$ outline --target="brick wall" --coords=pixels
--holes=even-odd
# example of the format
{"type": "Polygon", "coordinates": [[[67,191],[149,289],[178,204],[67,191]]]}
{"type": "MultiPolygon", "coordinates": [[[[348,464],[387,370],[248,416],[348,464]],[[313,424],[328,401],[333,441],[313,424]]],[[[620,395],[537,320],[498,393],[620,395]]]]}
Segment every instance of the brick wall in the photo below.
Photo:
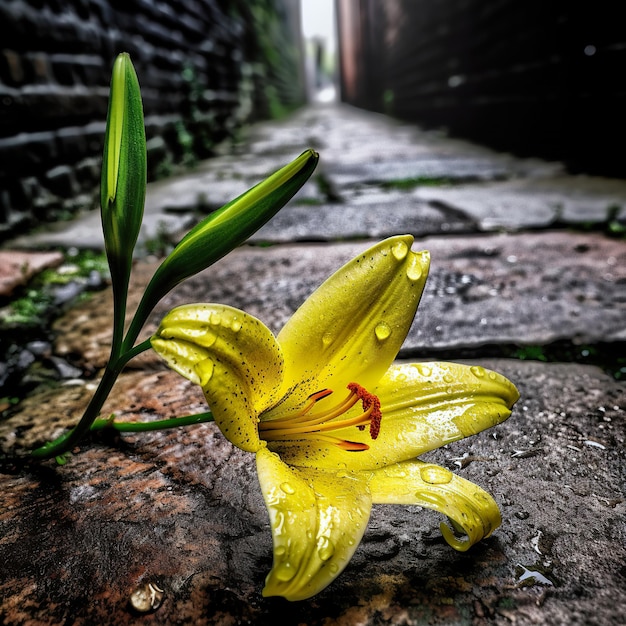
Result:
{"type": "Polygon", "coordinates": [[[0,241],[20,229],[61,218],[96,204],[111,67],[118,52],[129,51],[137,71],[143,94],[149,154],[149,178],[167,174],[172,168],[208,156],[214,144],[230,134],[245,121],[279,114],[301,103],[304,96],[300,54],[298,0],[0,0],[0,241]]]}
{"type": "Polygon", "coordinates": [[[563,160],[574,170],[626,177],[626,159],[618,157],[626,140],[626,81],[626,37],[619,2],[600,0],[584,3],[564,0],[337,0],[340,34],[342,96],[348,103],[418,121],[427,126],[447,127],[451,132],[509,151],[563,160]]]}

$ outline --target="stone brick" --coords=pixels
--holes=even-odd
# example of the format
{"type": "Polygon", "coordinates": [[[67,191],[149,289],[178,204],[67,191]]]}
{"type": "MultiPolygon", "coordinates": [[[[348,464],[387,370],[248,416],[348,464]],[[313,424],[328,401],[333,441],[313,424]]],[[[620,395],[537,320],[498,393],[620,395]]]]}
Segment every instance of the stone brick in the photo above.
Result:
{"type": "Polygon", "coordinates": [[[104,121],[98,121],[96,122],[92,122],[83,127],[84,131],[84,136],[87,142],[89,154],[101,154],[103,148],[106,125],[104,121]]]}
{"type": "Polygon", "coordinates": [[[37,52],[35,53],[28,53],[25,55],[25,59],[29,66],[32,74],[32,79],[35,84],[48,84],[52,81],[53,77],[48,57],[45,53],[37,52]]]}
{"type": "Polygon", "coordinates": [[[111,2],[107,0],[89,0],[89,13],[91,17],[99,23],[111,26],[114,22],[114,13],[111,2]]]}
{"type": "Polygon", "coordinates": [[[69,87],[50,84],[24,89],[20,95],[20,105],[31,115],[38,115],[38,122],[54,127],[65,123],[69,120],[76,121],[87,121],[91,119],[106,119],[108,100],[108,90],[104,87],[99,88],[69,87]]]}
{"type": "Polygon", "coordinates": [[[96,191],[100,183],[101,163],[101,157],[89,157],[82,160],[76,164],[74,168],[76,181],[83,192],[96,191]]]}
{"type": "Polygon", "coordinates": [[[148,166],[153,176],[158,165],[166,159],[169,153],[166,143],[162,136],[156,136],[147,141],[147,147],[148,166]]]}
{"type": "Polygon", "coordinates": [[[23,285],[33,276],[44,269],[57,266],[63,261],[63,255],[59,252],[34,252],[12,251],[0,251],[0,297],[5,297],[10,295],[18,286],[23,285]]]}
{"type": "Polygon", "coordinates": [[[15,123],[18,119],[19,113],[20,95],[19,90],[0,84],[0,132],[5,136],[14,132],[16,128],[15,123]]]}
{"type": "Polygon", "coordinates": [[[11,211],[11,205],[8,191],[5,187],[4,182],[1,178],[0,181],[0,231],[8,229],[9,223],[9,218],[11,211]]]}
{"type": "Polygon", "coordinates": [[[25,74],[22,61],[20,54],[14,51],[5,49],[0,52],[0,82],[3,82],[8,85],[18,85],[24,82],[25,78],[25,74]]]}
{"type": "Polygon", "coordinates": [[[54,133],[50,132],[24,133],[5,138],[0,138],[0,159],[3,164],[3,169],[7,172],[23,171],[32,173],[40,170],[41,166],[51,163],[57,156],[56,142],[54,133]]]}
{"type": "Polygon", "coordinates": [[[73,85],[76,81],[75,75],[73,70],[74,68],[74,64],[66,59],[60,60],[59,58],[52,60],[52,69],[55,79],[59,84],[69,86],[73,85]]]}
{"type": "Polygon", "coordinates": [[[59,147],[59,155],[67,162],[71,162],[81,155],[85,155],[88,151],[88,146],[85,132],[83,127],[67,127],[59,130],[56,134],[59,147]]]}
{"type": "Polygon", "coordinates": [[[77,18],[74,25],[76,32],[76,41],[75,46],[77,54],[97,54],[101,52],[100,36],[102,31],[101,26],[92,21],[82,20],[77,18]]]}
{"type": "Polygon", "coordinates": [[[66,165],[59,165],[45,173],[45,178],[46,186],[55,194],[63,198],[70,198],[77,192],[78,187],[74,177],[74,173],[71,167],[66,165]]]}
{"type": "MultiPolygon", "coordinates": [[[[626,402],[624,387],[594,367],[499,360],[479,364],[498,370],[520,384],[523,398],[508,421],[488,431],[425,455],[424,459],[444,466],[493,494],[502,512],[502,525],[487,539],[463,553],[453,551],[439,536],[440,516],[416,506],[375,506],[362,542],[339,579],[313,599],[290,603],[278,598],[261,598],[262,583],[271,565],[272,541],[253,456],[231,446],[213,423],[149,433],[98,436],[77,448],[64,468],[45,466],[38,472],[17,469],[2,473],[0,494],[6,537],[0,547],[4,570],[2,584],[10,618],[28,613],[32,623],[61,623],[68,614],[82,614],[86,623],[128,624],[137,621],[127,606],[132,590],[152,579],[165,591],[165,600],[148,622],[158,624],[274,623],[279,613],[287,625],[362,624],[619,624],[623,622],[625,545],[622,540],[624,503],[620,482],[623,476],[625,428],[618,408],[626,402]],[[522,566],[544,576],[544,584],[532,579],[522,584],[522,566]],[[51,608],[49,597],[59,598],[51,608]]],[[[124,372],[102,413],[123,421],[148,421],[207,410],[201,390],[172,371],[124,372]]],[[[87,384],[73,384],[40,393],[24,401],[16,415],[0,424],[1,450],[30,449],[76,423],[92,392],[87,384]]]]}
{"type": "Polygon", "coordinates": [[[41,194],[42,187],[39,179],[33,175],[20,180],[19,184],[22,196],[24,197],[26,201],[23,205],[28,205],[32,206],[41,194]]]}

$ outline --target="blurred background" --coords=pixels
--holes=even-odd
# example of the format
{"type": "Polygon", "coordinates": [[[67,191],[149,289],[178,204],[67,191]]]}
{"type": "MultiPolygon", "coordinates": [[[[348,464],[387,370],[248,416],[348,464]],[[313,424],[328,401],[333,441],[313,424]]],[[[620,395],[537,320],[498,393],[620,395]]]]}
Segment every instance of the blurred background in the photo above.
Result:
{"type": "Polygon", "coordinates": [[[626,178],[623,156],[626,42],[618,3],[601,0],[574,3],[561,0],[177,0],[1,0],[0,5],[0,241],[37,224],[66,218],[95,204],[111,66],[120,51],[130,52],[142,86],[148,139],[150,180],[163,178],[213,154],[216,145],[256,119],[281,118],[307,103],[318,105],[341,102],[407,120],[519,155],[563,161],[570,171],[626,178]]]}

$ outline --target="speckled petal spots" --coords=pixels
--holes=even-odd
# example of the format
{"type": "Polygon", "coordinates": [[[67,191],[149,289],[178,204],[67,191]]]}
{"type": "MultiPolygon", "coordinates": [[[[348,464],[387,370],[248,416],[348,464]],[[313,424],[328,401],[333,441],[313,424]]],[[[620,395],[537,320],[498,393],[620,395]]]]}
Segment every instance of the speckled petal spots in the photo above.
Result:
{"type": "Polygon", "coordinates": [[[173,309],[164,319],[151,341],[153,349],[165,360],[168,366],[202,387],[216,422],[225,436],[234,444],[245,450],[256,451],[260,445],[257,427],[259,414],[276,400],[276,392],[282,380],[282,353],[272,333],[258,319],[231,307],[214,304],[192,304],[173,309]]]}
{"type": "Polygon", "coordinates": [[[465,551],[478,541],[489,536],[501,523],[501,517],[497,504],[487,492],[471,482],[440,466],[415,460],[402,463],[376,470],[371,475],[370,486],[373,502],[383,504],[404,504],[417,505],[435,510],[447,516],[453,525],[454,530],[442,522],[440,527],[445,540],[456,550],[465,551]]]}
{"type": "Polygon", "coordinates": [[[262,448],[257,455],[257,466],[260,483],[270,518],[274,547],[274,561],[272,569],[267,577],[263,595],[268,596],[278,595],[290,600],[303,600],[319,592],[334,580],[344,568],[359,544],[369,518],[371,503],[366,479],[362,476],[346,472],[299,471],[285,465],[277,455],[262,448]]]}
{"type": "Polygon", "coordinates": [[[353,380],[367,388],[373,386],[391,364],[403,342],[413,320],[427,277],[429,265],[429,253],[411,251],[413,237],[406,235],[389,238],[372,247],[350,261],[322,284],[295,313],[278,335],[285,357],[285,390],[303,380],[301,388],[303,397],[324,387],[343,388],[353,380]]]}

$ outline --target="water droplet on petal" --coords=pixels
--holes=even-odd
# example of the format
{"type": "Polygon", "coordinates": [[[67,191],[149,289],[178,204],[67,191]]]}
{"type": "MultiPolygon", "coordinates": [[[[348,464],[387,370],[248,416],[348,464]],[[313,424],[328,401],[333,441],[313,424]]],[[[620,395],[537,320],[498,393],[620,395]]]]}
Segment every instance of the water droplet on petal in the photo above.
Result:
{"type": "Polygon", "coordinates": [[[333,337],[331,333],[327,332],[322,335],[322,342],[324,347],[328,347],[333,341],[333,337]]]}
{"type": "Polygon", "coordinates": [[[407,269],[406,273],[408,278],[413,281],[418,281],[422,276],[422,268],[416,257],[412,263],[407,269]]]}
{"type": "Polygon", "coordinates": [[[428,492],[417,491],[414,495],[416,499],[426,502],[430,502],[432,504],[437,507],[444,507],[446,503],[444,499],[440,495],[428,492]]]}
{"type": "Polygon", "coordinates": [[[399,261],[403,260],[407,256],[408,252],[408,246],[403,242],[398,242],[392,246],[392,252],[395,258],[399,261]]]}
{"type": "Polygon", "coordinates": [[[277,535],[283,534],[285,522],[285,516],[283,512],[277,512],[276,515],[273,526],[274,528],[274,534],[277,535]]]}
{"type": "Polygon", "coordinates": [[[483,378],[485,375],[485,370],[483,367],[479,366],[472,366],[471,368],[470,366],[470,371],[478,378],[483,378]]]}
{"type": "Polygon", "coordinates": [[[433,465],[428,465],[420,469],[420,477],[426,482],[430,484],[448,484],[452,479],[453,475],[451,471],[444,467],[433,465]]]}
{"type": "Polygon", "coordinates": [[[432,370],[428,365],[422,364],[416,364],[415,367],[420,374],[425,377],[431,376],[432,370]]]}
{"type": "Polygon", "coordinates": [[[286,582],[290,580],[295,576],[296,572],[295,568],[289,563],[283,563],[276,567],[275,572],[276,577],[282,582],[286,582]]]}
{"type": "Polygon", "coordinates": [[[242,327],[242,323],[236,318],[231,322],[231,327],[234,332],[238,332],[240,331],[242,327]]]}
{"type": "Polygon", "coordinates": [[[318,552],[319,557],[322,561],[326,561],[330,559],[334,554],[335,550],[335,546],[330,540],[326,538],[322,538],[318,552]]]}
{"type": "Polygon", "coordinates": [[[286,553],[286,549],[285,546],[284,546],[280,545],[282,546],[277,546],[274,550],[274,554],[279,557],[284,555],[286,553]]]}
{"type": "Polygon", "coordinates": [[[453,382],[454,380],[453,376],[449,373],[446,373],[443,378],[444,382],[448,383],[449,384],[453,382]]]}
{"type": "Polygon", "coordinates": [[[295,489],[294,488],[291,484],[287,482],[283,482],[280,486],[281,490],[285,493],[289,495],[293,495],[295,493],[295,489]]]}
{"type": "Polygon", "coordinates": [[[380,322],[375,328],[375,335],[379,341],[383,341],[387,339],[391,335],[392,331],[391,327],[385,322],[380,322]]]}

